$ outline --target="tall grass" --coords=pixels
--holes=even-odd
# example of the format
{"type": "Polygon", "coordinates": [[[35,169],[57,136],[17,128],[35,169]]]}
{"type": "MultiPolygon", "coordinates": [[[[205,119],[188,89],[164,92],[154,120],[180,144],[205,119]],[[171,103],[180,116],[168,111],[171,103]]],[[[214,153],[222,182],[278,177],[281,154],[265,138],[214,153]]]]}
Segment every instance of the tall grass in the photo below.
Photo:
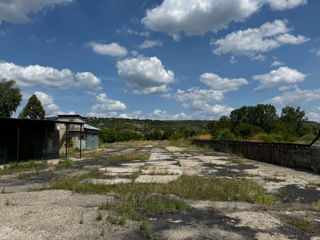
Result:
{"type": "Polygon", "coordinates": [[[54,189],[66,189],[84,193],[88,192],[105,193],[114,192],[123,195],[131,193],[157,193],[165,195],[173,194],[182,198],[200,200],[227,201],[245,201],[251,203],[259,203],[271,205],[273,204],[273,199],[271,196],[265,195],[263,188],[252,180],[245,179],[231,178],[208,179],[196,176],[189,176],[183,175],[176,180],[166,184],[152,183],[124,183],[112,185],[81,183],[78,179],[84,179],[84,177],[64,177],[52,183],[50,187],[54,189]]]}

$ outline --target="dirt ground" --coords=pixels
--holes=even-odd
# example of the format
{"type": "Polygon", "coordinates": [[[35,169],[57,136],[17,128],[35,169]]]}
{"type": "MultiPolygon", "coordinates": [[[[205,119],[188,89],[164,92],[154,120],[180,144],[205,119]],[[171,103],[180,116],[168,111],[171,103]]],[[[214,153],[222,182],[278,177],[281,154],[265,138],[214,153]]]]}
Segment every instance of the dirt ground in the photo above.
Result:
{"type": "MultiPolygon", "coordinates": [[[[156,239],[254,239],[261,240],[284,239],[301,239],[320,240],[320,210],[315,207],[314,203],[320,200],[320,174],[286,168],[216,152],[166,146],[155,142],[139,146],[128,144],[113,145],[107,149],[104,156],[76,161],[73,166],[65,167],[58,167],[51,165],[42,168],[38,174],[28,177],[21,177],[22,171],[8,173],[0,170],[0,240],[28,239],[146,239],[140,229],[140,222],[129,220],[123,226],[112,224],[104,220],[109,213],[108,210],[99,210],[99,204],[116,199],[116,194],[82,194],[64,190],[40,190],[56,177],[81,173],[97,168],[103,177],[87,179],[92,183],[116,184],[134,181],[138,183],[148,182],[165,183],[175,180],[182,175],[197,175],[209,178],[231,177],[238,176],[254,180],[262,186],[266,192],[274,197],[275,202],[272,206],[268,206],[243,202],[216,202],[182,199],[189,207],[186,211],[176,214],[158,214],[148,215],[148,222],[153,234],[156,239]],[[110,154],[124,153],[133,151],[151,154],[149,159],[126,162],[110,162],[110,154]],[[130,176],[137,170],[140,174],[133,180],[130,176]],[[99,212],[102,216],[102,221],[96,220],[99,212]]],[[[26,169],[23,173],[30,171],[26,169]]]]}

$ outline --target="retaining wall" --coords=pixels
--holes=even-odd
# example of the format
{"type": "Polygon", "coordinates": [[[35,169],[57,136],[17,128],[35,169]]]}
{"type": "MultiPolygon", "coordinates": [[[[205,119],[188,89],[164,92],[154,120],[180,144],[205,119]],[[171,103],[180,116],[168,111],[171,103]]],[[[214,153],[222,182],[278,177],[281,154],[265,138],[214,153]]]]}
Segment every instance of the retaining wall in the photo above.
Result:
{"type": "Polygon", "coordinates": [[[194,140],[194,143],[201,146],[205,146],[206,145],[212,148],[216,151],[224,152],[227,153],[240,154],[247,158],[260,161],[287,167],[303,169],[320,173],[320,147],[315,146],[311,147],[307,145],[297,144],[273,143],[261,143],[249,142],[227,141],[201,140],[194,140]]]}

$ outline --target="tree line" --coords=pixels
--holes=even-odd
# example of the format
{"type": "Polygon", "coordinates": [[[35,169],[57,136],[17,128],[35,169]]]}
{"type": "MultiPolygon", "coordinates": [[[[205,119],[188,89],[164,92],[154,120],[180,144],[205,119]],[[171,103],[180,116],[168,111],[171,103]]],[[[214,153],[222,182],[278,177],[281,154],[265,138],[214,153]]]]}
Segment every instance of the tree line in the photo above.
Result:
{"type": "Polygon", "coordinates": [[[229,116],[222,116],[219,120],[210,122],[208,125],[209,132],[211,133],[213,139],[220,140],[254,140],[268,142],[292,142],[296,141],[304,136],[308,136],[306,140],[310,140],[318,129],[316,126],[311,127],[306,124],[308,120],[304,111],[299,107],[294,108],[290,106],[283,107],[279,117],[274,106],[269,104],[259,104],[255,106],[246,106],[233,110],[229,116]]]}

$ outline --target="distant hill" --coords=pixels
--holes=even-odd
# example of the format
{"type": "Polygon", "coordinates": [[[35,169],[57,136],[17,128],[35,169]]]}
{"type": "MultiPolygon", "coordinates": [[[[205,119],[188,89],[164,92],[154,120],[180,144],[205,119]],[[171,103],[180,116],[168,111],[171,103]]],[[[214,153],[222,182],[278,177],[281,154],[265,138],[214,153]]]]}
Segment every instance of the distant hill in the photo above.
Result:
{"type": "Polygon", "coordinates": [[[306,121],[305,125],[308,127],[313,127],[320,128],[320,123],[313,121],[306,121]]]}
{"type": "Polygon", "coordinates": [[[143,133],[147,133],[154,130],[169,130],[178,131],[181,127],[186,127],[193,130],[197,132],[199,131],[207,131],[207,126],[210,121],[208,120],[153,120],[147,119],[143,120],[135,119],[108,118],[103,118],[87,117],[85,119],[86,123],[95,126],[99,128],[110,129],[114,129],[118,131],[138,131],[143,133]]]}

